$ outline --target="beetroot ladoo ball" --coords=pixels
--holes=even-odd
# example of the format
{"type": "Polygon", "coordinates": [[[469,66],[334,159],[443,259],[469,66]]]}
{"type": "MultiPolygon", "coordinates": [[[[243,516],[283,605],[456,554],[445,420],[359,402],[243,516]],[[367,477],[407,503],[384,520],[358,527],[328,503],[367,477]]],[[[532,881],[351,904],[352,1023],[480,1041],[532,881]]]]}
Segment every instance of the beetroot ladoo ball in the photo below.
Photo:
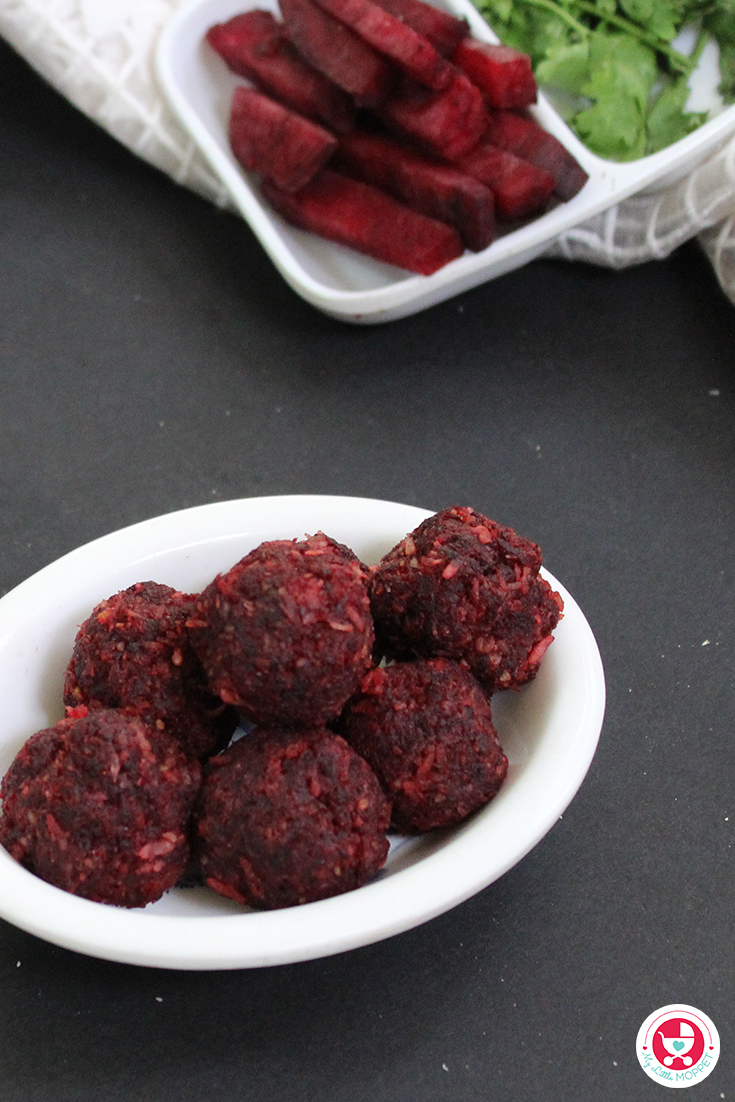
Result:
{"type": "Polygon", "coordinates": [[[360,693],[349,702],[339,724],[344,737],[375,771],[393,802],[393,823],[402,831],[416,833],[457,824],[495,796],[507,774],[508,763],[494,728],[490,703],[473,676],[458,663],[442,659],[408,662],[371,670],[363,679],[360,693]]]}
{"type": "Polygon", "coordinates": [[[194,597],[150,581],[131,586],[99,604],[79,630],[65,678],[64,702],[72,711],[80,706],[90,708],[117,708],[138,716],[175,737],[190,757],[201,758],[227,744],[237,724],[236,713],[213,695],[207,686],[203,670],[188,637],[186,622],[194,607],[194,597]]]}
{"type": "Polygon", "coordinates": [[[102,708],[79,718],[61,720],[55,727],[38,732],[23,746],[2,782],[2,815],[0,819],[0,841],[14,858],[45,881],[86,899],[127,907],[139,907],[157,899],[180,879],[189,859],[188,825],[201,777],[199,764],[188,760],[174,738],[150,728],[138,718],[102,708]]]}
{"type": "Polygon", "coordinates": [[[378,644],[384,653],[394,658],[445,657],[457,660],[470,669],[487,692],[518,687],[534,677],[563,610],[562,598],[538,575],[542,560],[539,546],[466,507],[451,507],[427,519],[384,557],[372,580],[371,597],[378,644]]]}
{"type": "Polygon", "coordinates": [[[263,542],[226,573],[219,576],[200,594],[190,625],[192,642],[201,659],[213,690],[224,700],[236,706],[250,721],[267,725],[321,725],[337,715],[370,664],[374,634],[368,594],[368,570],[349,549],[320,533],[303,540],[263,542]]]}
{"type": "Polygon", "coordinates": [[[204,881],[220,894],[255,908],[283,908],[330,897],[360,887],[384,865],[388,850],[386,832],[390,819],[390,805],[377,779],[364,760],[339,737],[323,729],[256,728],[207,764],[197,812],[197,831],[194,847],[204,881]]]}

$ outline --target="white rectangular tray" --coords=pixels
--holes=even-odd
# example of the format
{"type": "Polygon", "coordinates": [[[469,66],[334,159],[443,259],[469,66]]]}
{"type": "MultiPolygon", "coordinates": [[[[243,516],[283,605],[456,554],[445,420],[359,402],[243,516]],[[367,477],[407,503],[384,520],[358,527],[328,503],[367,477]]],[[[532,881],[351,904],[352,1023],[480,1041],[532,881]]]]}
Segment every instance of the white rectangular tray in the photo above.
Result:
{"type": "MultiPolygon", "coordinates": [[[[159,81],[175,112],[229,192],[234,203],[290,286],[305,300],[333,317],[356,323],[383,322],[410,315],[518,267],[541,254],[554,237],[634,193],[693,167],[715,144],[735,130],[735,106],[729,108],[665,150],[624,165],[599,158],[584,147],[542,95],[533,111],[539,123],[562,141],[589,173],[589,181],[577,196],[527,224],[500,237],[482,252],[465,254],[430,276],[418,276],[373,260],[286,224],[260,197],[255,180],[242,170],[230,150],[227,132],[231,95],[238,81],[203,38],[208,28],[254,6],[278,12],[276,0],[194,0],[177,11],[164,29],[157,48],[156,64],[159,81]]],[[[498,40],[469,0],[448,0],[440,6],[467,20],[476,39],[493,42],[498,40]]]]}

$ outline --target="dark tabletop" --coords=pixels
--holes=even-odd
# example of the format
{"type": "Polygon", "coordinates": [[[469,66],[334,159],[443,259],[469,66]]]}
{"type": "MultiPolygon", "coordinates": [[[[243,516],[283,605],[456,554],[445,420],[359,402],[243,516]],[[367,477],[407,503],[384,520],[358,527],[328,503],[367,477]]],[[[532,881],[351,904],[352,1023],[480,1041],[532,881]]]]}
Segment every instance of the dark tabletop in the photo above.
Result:
{"type": "Polygon", "coordinates": [[[661,1098],[663,1088],[643,1075],[633,1050],[639,1025],[656,1008],[681,1001],[712,1017],[723,1040],[719,1066],[694,1092],[698,1101],[735,1098],[734,932],[735,726],[733,671],[735,484],[735,313],[695,243],[666,260],[619,272],[542,260],[409,319],[378,327],[355,327],[328,319],[296,297],[280,278],[243,222],[182,189],[123,149],[54,93],[8,49],[0,47],[0,594],[79,544],[144,518],[212,501],[268,494],[325,493],[383,498],[432,509],[469,503],[541,544],[547,566],[577,598],[597,636],[606,670],[609,703],[599,749],[577,798],[545,839],[502,879],[441,918],[386,941],[331,958],[261,970],[192,974],[107,963],[55,947],[0,921],[0,1097],[3,1102],[240,1102],[568,1102],[625,1102],[661,1098]]]}

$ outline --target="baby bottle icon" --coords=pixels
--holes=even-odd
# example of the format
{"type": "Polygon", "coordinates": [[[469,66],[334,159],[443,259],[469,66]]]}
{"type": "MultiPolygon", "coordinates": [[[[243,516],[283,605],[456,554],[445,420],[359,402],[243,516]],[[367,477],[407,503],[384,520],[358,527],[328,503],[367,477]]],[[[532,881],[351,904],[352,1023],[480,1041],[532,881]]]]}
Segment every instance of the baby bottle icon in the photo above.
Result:
{"type": "Polygon", "coordinates": [[[670,1067],[675,1059],[680,1058],[686,1066],[692,1065],[692,1058],[687,1054],[695,1043],[695,1032],[690,1024],[682,1020],[679,1024],[679,1037],[666,1037],[660,1029],[658,1032],[663,1046],[669,1055],[664,1058],[664,1065],[670,1067]]]}

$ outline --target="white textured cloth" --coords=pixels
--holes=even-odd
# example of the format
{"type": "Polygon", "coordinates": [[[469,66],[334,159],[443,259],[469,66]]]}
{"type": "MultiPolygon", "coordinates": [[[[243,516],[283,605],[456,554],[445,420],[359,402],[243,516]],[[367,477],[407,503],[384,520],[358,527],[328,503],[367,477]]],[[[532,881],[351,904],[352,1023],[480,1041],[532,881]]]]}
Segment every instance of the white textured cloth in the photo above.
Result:
{"type": "MultiPolygon", "coordinates": [[[[229,202],[225,191],[167,106],[153,74],[153,53],[162,26],[184,0],[0,0],[0,34],[41,74],[71,102],[131,150],[187,186],[221,206],[229,202]]],[[[685,241],[698,235],[724,291],[735,303],[735,138],[729,139],[685,177],[659,190],[648,190],[622,202],[558,237],[545,254],[617,268],[664,257],[685,241]]]]}
{"type": "Polygon", "coordinates": [[[183,184],[222,205],[227,202],[226,191],[167,106],[154,75],[154,50],[161,30],[172,13],[182,5],[182,0],[0,0],[0,34],[43,76],[72,103],[140,157],[146,159],[183,184]]]}

